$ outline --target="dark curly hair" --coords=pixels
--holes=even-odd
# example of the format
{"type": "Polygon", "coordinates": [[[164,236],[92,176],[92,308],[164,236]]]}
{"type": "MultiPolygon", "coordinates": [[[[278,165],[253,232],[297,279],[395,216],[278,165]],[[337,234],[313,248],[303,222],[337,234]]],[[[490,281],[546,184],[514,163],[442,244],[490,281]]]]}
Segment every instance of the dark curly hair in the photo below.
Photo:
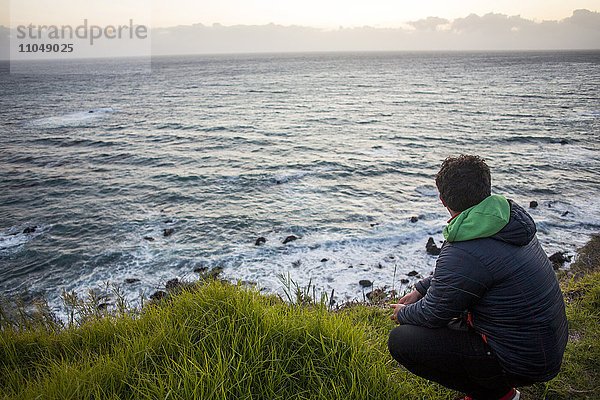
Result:
{"type": "Polygon", "coordinates": [[[449,157],[444,160],[439,171],[436,176],[435,181],[440,194],[441,199],[447,207],[456,212],[461,212],[468,208],[477,204],[486,198],[491,195],[491,179],[490,170],[484,160],[478,156],[472,155],[461,155],[457,157],[449,157]]]}

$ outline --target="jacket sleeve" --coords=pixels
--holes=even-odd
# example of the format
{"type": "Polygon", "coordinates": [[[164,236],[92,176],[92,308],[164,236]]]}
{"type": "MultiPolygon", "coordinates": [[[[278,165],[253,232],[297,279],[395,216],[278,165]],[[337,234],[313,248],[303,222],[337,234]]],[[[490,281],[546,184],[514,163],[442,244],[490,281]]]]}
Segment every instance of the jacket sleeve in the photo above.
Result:
{"type": "Polygon", "coordinates": [[[415,284],[415,289],[424,297],[426,294],[430,286],[432,278],[432,276],[427,277],[421,280],[415,284]]]}
{"type": "Polygon", "coordinates": [[[446,246],[438,258],[433,277],[429,280],[430,285],[424,297],[417,302],[400,309],[398,313],[398,319],[400,323],[435,328],[447,325],[450,320],[458,316],[480,298],[488,289],[492,282],[492,277],[479,260],[465,251],[454,246],[446,246]]]}

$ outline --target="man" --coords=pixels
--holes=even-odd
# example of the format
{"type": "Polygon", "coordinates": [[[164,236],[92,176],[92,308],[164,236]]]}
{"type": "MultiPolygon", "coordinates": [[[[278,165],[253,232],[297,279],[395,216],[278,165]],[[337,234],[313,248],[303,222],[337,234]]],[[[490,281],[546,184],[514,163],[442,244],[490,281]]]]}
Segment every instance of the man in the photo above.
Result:
{"type": "Polygon", "coordinates": [[[417,283],[416,289],[391,306],[395,310],[391,318],[401,325],[391,331],[388,344],[390,353],[401,364],[415,374],[466,394],[465,399],[489,400],[512,400],[521,398],[515,387],[549,380],[558,374],[567,340],[568,332],[563,299],[552,265],[537,240],[535,222],[519,205],[498,195],[491,195],[490,169],[479,156],[462,155],[445,159],[435,179],[441,201],[452,217],[443,231],[445,239],[433,275],[417,283]]]}

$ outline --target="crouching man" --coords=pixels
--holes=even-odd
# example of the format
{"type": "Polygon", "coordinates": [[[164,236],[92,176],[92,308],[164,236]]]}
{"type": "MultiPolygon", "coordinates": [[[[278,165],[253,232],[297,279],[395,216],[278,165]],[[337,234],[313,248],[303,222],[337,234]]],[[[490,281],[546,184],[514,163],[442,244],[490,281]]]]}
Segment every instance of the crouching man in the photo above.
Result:
{"type": "Polygon", "coordinates": [[[519,399],[521,395],[515,388],[549,380],[558,374],[567,341],[568,331],[562,294],[550,261],[537,240],[535,223],[523,208],[499,195],[491,195],[490,169],[479,156],[462,155],[445,159],[435,179],[441,201],[452,217],[443,231],[445,239],[433,275],[417,283],[416,289],[391,306],[394,310],[391,318],[401,325],[391,331],[388,343],[389,350],[394,359],[415,374],[466,394],[465,398],[478,400],[519,399]]]}

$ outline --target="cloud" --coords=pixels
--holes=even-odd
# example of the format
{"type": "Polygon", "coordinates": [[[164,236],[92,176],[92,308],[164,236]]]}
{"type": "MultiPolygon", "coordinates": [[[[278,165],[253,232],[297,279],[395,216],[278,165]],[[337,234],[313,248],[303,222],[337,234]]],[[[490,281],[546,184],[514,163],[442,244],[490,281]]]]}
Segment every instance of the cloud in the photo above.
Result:
{"type": "Polygon", "coordinates": [[[579,9],[574,11],[572,16],[565,19],[564,22],[567,23],[573,23],[584,26],[591,27],[598,27],[598,23],[600,19],[600,13],[587,10],[583,9],[579,9]]]}
{"type": "Polygon", "coordinates": [[[383,51],[406,50],[509,50],[596,49],[600,48],[600,13],[586,10],[576,10],[571,17],[558,21],[537,22],[520,17],[491,13],[481,16],[474,14],[451,21],[438,17],[430,17],[408,23],[409,28],[386,29],[369,27],[343,28],[329,31],[313,28],[272,24],[256,26],[243,25],[227,26],[220,25],[206,26],[200,24],[155,30],[153,37],[154,54],[224,53],[247,52],[339,51],[359,51],[366,50],[383,51]]]}
{"type": "Polygon", "coordinates": [[[540,23],[525,19],[519,16],[510,16],[492,13],[481,16],[472,14],[464,18],[455,19],[451,24],[451,29],[456,43],[466,48],[493,49],[538,49],[542,50],[563,49],[600,49],[600,13],[586,10],[575,10],[572,16],[560,21],[544,21],[540,23]]]}
{"type": "Polygon", "coordinates": [[[453,21],[450,28],[455,32],[461,33],[494,34],[504,34],[514,32],[535,25],[535,22],[521,18],[520,16],[509,16],[501,14],[491,13],[482,16],[472,14],[465,18],[459,18],[453,21]]]}
{"type": "Polygon", "coordinates": [[[437,17],[430,17],[432,16],[426,18],[415,21],[409,22],[408,24],[413,27],[417,30],[422,31],[436,31],[439,26],[448,24],[450,22],[446,19],[437,17]]]}

